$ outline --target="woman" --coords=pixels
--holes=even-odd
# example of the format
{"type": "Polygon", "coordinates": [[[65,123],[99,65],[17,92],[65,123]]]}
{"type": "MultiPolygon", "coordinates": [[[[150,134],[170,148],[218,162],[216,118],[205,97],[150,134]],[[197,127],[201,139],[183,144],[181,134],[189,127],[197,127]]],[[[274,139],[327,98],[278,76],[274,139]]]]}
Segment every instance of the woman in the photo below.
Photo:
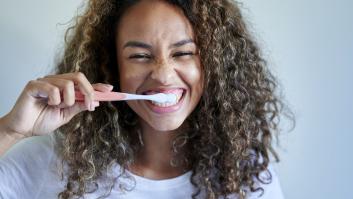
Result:
{"type": "Polygon", "coordinates": [[[2,158],[0,164],[0,187],[0,195],[4,198],[74,198],[80,196],[91,198],[105,197],[112,198],[225,198],[255,198],[259,195],[263,198],[283,198],[276,176],[270,165],[270,153],[279,161],[271,145],[272,138],[277,129],[277,120],[283,106],[279,98],[275,96],[276,80],[266,68],[266,63],[261,57],[257,46],[249,35],[237,4],[228,0],[189,1],[185,0],[146,0],[136,1],[90,0],[86,11],[68,31],[66,37],[67,45],[62,60],[57,66],[56,74],[30,81],[24,89],[12,110],[0,120],[2,158]],[[129,93],[150,94],[162,92],[177,94],[178,104],[160,104],[141,100],[122,102],[94,102],[94,90],[108,92],[112,90],[129,93]],[[83,103],[75,102],[74,90],[80,90],[86,97],[83,103]],[[26,137],[30,137],[14,147],[11,145],[26,137]]]}

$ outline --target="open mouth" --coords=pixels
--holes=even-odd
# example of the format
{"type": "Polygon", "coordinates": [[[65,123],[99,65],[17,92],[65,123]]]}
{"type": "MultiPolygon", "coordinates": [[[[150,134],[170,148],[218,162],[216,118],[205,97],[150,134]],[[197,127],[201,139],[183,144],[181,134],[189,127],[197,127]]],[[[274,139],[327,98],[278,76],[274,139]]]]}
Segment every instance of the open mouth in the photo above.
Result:
{"type": "Polygon", "coordinates": [[[176,89],[161,90],[155,91],[148,91],[141,93],[145,95],[151,94],[162,93],[166,93],[171,94],[169,93],[175,94],[176,98],[176,102],[160,103],[153,101],[146,101],[147,105],[152,109],[152,111],[159,113],[163,113],[172,112],[178,110],[181,106],[186,93],[186,89],[180,88],[176,89]]]}

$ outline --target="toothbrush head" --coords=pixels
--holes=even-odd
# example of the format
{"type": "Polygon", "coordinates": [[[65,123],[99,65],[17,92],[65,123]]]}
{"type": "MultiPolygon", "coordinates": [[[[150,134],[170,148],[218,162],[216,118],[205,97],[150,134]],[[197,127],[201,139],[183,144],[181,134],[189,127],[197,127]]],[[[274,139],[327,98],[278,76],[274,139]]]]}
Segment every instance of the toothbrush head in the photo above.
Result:
{"type": "Polygon", "coordinates": [[[171,93],[161,93],[157,94],[158,96],[158,100],[154,100],[152,101],[156,101],[160,103],[175,103],[177,100],[177,96],[175,94],[171,93]]]}
{"type": "Polygon", "coordinates": [[[176,95],[172,93],[165,94],[166,96],[166,103],[173,103],[177,102],[177,95],[176,95]]]}

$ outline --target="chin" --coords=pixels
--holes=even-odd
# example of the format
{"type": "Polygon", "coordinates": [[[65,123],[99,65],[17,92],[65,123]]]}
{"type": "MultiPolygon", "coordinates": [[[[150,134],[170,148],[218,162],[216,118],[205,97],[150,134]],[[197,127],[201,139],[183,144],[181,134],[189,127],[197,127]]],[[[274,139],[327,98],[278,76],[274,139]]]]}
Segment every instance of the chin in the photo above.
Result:
{"type": "Polygon", "coordinates": [[[168,132],[177,130],[180,126],[181,127],[184,121],[156,121],[152,122],[148,122],[148,123],[154,130],[162,132],[168,132]]]}

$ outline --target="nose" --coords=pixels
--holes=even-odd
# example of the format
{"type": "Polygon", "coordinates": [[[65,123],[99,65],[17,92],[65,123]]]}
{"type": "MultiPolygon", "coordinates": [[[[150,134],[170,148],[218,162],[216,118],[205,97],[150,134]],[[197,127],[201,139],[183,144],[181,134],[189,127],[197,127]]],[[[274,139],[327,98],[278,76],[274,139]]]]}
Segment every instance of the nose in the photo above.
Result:
{"type": "Polygon", "coordinates": [[[154,80],[160,83],[160,84],[167,85],[170,83],[168,82],[172,82],[176,74],[176,72],[174,69],[174,65],[165,61],[158,61],[153,68],[153,70],[150,77],[154,80]]]}

